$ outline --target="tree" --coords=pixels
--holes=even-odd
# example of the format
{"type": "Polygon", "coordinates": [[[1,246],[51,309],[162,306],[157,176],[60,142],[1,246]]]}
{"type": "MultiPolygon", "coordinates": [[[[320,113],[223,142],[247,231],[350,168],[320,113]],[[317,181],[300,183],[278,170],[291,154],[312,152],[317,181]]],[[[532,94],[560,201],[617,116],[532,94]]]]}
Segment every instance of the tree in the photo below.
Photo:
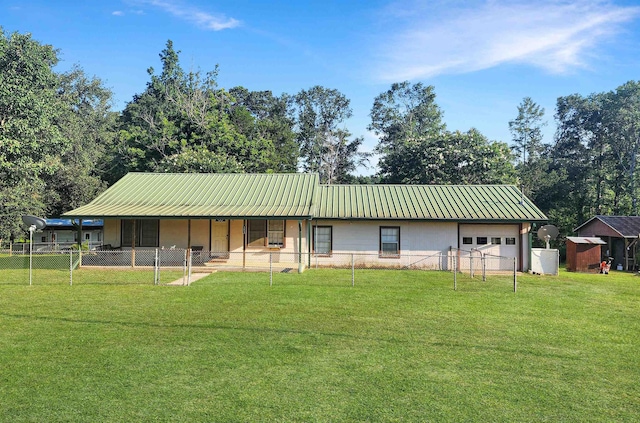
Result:
{"type": "Polygon", "coordinates": [[[368,160],[369,154],[358,151],[363,139],[357,138],[351,142],[347,140],[351,135],[346,129],[338,127],[353,115],[349,105],[350,101],[338,90],[325,88],[320,86],[315,86],[308,90],[303,90],[295,96],[295,102],[297,109],[297,138],[300,148],[303,169],[308,172],[318,172],[322,183],[333,183],[348,179],[350,173],[358,166],[365,165],[368,160]]]}
{"type": "Polygon", "coordinates": [[[59,77],[52,69],[58,63],[57,52],[51,45],[43,45],[32,39],[30,34],[13,33],[8,37],[0,27],[0,192],[2,196],[0,203],[0,239],[21,235],[20,222],[20,214],[43,214],[45,207],[45,200],[42,194],[42,175],[52,175],[60,166],[59,155],[67,152],[70,144],[64,137],[56,124],[63,110],[63,106],[57,92],[59,77]]]}
{"type": "Polygon", "coordinates": [[[64,106],[57,123],[63,136],[70,142],[70,148],[60,155],[60,166],[53,174],[45,176],[47,205],[47,215],[58,216],[62,213],[87,203],[107,187],[104,180],[106,169],[105,153],[112,145],[115,135],[115,122],[117,113],[111,111],[112,92],[105,88],[99,79],[87,77],[82,69],[75,67],[71,71],[60,75],[58,94],[64,106]]]}
{"type": "Polygon", "coordinates": [[[232,97],[231,119],[241,133],[252,139],[262,139],[269,140],[274,147],[274,155],[267,166],[269,170],[275,172],[296,172],[299,158],[299,150],[294,130],[295,122],[293,115],[293,99],[285,93],[278,97],[273,95],[271,91],[250,91],[243,87],[234,87],[228,91],[232,97]]]}
{"type": "Polygon", "coordinates": [[[522,158],[518,168],[521,186],[524,193],[530,196],[534,195],[541,182],[545,170],[540,167],[539,159],[544,150],[542,128],[547,123],[542,121],[544,114],[544,108],[542,108],[529,97],[525,97],[518,107],[518,116],[513,120],[509,122],[509,128],[512,135],[513,149],[517,156],[522,158]]]}
{"type": "Polygon", "coordinates": [[[634,215],[638,215],[637,189],[637,165],[640,152],[640,81],[630,81],[620,86],[612,93],[610,102],[611,108],[609,115],[608,129],[615,134],[615,141],[611,145],[614,155],[622,171],[626,174],[626,184],[631,201],[631,211],[634,215]]]}
{"type": "Polygon", "coordinates": [[[242,119],[233,120],[234,99],[228,92],[217,87],[217,69],[203,75],[200,71],[184,73],[179,63],[179,52],[174,50],[171,40],[160,54],[162,72],[156,76],[152,67],[148,71],[151,79],[143,93],[135,96],[125,109],[121,117],[118,141],[113,152],[113,182],[129,171],[156,171],[179,172],[183,171],[220,172],[236,171],[259,172],[269,171],[275,155],[275,147],[272,140],[257,136],[246,136],[236,125],[242,125],[242,119]]]}
{"type": "Polygon", "coordinates": [[[491,142],[474,128],[464,133],[460,131],[448,132],[442,120],[442,113],[435,101],[434,87],[405,82],[392,84],[391,89],[376,97],[371,113],[372,122],[369,128],[377,134],[380,140],[376,150],[381,155],[379,163],[380,177],[384,183],[425,184],[513,183],[514,173],[511,154],[506,144],[491,142]]]}
{"type": "Polygon", "coordinates": [[[378,163],[380,178],[384,183],[429,183],[424,181],[433,179],[429,174],[433,168],[432,164],[426,163],[421,159],[421,152],[430,144],[438,140],[445,130],[445,126],[442,120],[442,113],[435,101],[434,86],[425,86],[421,83],[411,84],[406,81],[401,83],[394,83],[388,91],[382,93],[375,98],[371,113],[371,124],[367,127],[379,137],[379,142],[375,150],[381,156],[378,163]]]}

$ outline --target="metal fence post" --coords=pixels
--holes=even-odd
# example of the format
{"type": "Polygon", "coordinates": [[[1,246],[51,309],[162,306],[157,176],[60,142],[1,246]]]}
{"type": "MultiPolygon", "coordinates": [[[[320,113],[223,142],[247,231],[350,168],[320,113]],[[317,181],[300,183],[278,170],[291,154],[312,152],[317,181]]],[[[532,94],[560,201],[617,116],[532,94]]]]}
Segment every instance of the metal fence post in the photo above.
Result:
{"type": "Polygon", "coordinates": [[[454,291],[458,290],[457,289],[457,259],[455,254],[452,258],[453,258],[453,266],[454,284],[454,291]]]}
{"type": "Polygon", "coordinates": [[[355,283],[355,266],[354,255],[352,252],[351,257],[352,277],[352,287],[354,287],[355,283]]]}
{"type": "Polygon", "coordinates": [[[70,286],[72,286],[73,282],[73,250],[70,249],[69,252],[70,259],[69,261],[70,279],[70,286]]]}
{"type": "Polygon", "coordinates": [[[158,275],[158,248],[155,249],[154,268],[154,285],[158,285],[159,284],[158,275]]]}
{"type": "Polygon", "coordinates": [[[481,257],[482,265],[482,278],[483,282],[486,282],[486,255],[483,254],[481,257]]]}
{"type": "Polygon", "coordinates": [[[273,273],[272,258],[273,252],[269,252],[269,264],[270,282],[270,286],[272,286],[273,280],[273,273]]]}
{"type": "Polygon", "coordinates": [[[188,268],[187,275],[187,286],[190,286],[191,281],[192,267],[192,251],[190,248],[188,251],[187,257],[188,255],[188,265],[187,270],[188,268]]]}
{"type": "Polygon", "coordinates": [[[183,284],[182,284],[184,287],[186,280],[186,274],[187,268],[186,270],[187,262],[187,250],[184,251],[183,264],[183,284]]]}
{"type": "Polygon", "coordinates": [[[470,271],[470,276],[473,280],[474,276],[474,272],[473,255],[473,250],[469,253],[470,271]]]}
{"type": "Polygon", "coordinates": [[[514,257],[513,262],[513,275],[514,289],[514,293],[517,292],[517,259],[518,258],[514,257]]]}

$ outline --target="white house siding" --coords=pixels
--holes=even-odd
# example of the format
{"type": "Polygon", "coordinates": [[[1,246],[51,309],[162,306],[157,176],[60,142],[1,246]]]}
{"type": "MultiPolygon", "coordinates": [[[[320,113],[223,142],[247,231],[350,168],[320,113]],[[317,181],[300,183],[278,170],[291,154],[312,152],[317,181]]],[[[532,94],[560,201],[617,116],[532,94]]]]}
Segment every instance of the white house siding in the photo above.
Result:
{"type": "Polygon", "coordinates": [[[457,222],[394,221],[386,220],[362,221],[328,220],[313,220],[314,225],[332,227],[332,253],[330,257],[314,256],[311,265],[326,266],[334,264],[345,265],[350,263],[352,252],[357,266],[413,267],[430,268],[447,268],[447,255],[450,248],[457,245],[457,222]],[[400,257],[380,257],[380,227],[400,227],[400,257]]]}

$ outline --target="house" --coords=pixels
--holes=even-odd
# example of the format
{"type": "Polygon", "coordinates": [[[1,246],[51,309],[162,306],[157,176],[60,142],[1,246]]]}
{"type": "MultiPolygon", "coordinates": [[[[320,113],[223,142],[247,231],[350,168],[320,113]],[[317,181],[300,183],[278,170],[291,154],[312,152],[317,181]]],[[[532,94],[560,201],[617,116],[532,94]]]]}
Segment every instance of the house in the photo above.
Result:
{"type": "Polygon", "coordinates": [[[310,264],[311,257],[328,265],[337,262],[341,254],[356,253],[369,255],[371,260],[393,267],[402,256],[446,253],[452,248],[517,258],[521,271],[529,268],[529,233],[533,222],[546,222],[546,216],[514,186],[500,185],[439,186],[435,185],[321,185],[317,174],[184,174],[130,173],[88,204],[64,214],[69,218],[104,218],[104,243],[125,249],[160,248],[189,248],[221,253],[257,254],[272,251],[296,256],[300,266],[310,264]]]}
{"type": "Polygon", "coordinates": [[[612,216],[596,215],[573,230],[578,236],[587,237],[600,237],[607,245],[603,249],[603,258],[612,257],[614,266],[620,265],[624,270],[631,270],[635,268],[637,264],[636,255],[640,250],[638,243],[640,232],[640,216],[612,216]]]}
{"type": "MultiPolygon", "coordinates": [[[[39,243],[52,244],[72,244],[78,242],[78,222],[71,219],[45,219],[46,226],[39,235],[39,243]]],[[[86,242],[90,245],[95,244],[99,244],[102,242],[103,222],[101,219],[87,219],[82,221],[82,242],[86,242]]]]}

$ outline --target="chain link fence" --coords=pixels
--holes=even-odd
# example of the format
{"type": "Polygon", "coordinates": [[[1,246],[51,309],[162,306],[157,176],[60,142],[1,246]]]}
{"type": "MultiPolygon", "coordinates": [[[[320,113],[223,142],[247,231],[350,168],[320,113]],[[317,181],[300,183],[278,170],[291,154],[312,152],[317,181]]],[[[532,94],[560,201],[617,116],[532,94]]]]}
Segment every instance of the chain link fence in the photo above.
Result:
{"type": "Polygon", "coordinates": [[[359,279],[358,270],[403,270],[448,272],[455,290],[458,286],[458,276],[467,275],[472,279],[485,281],[495,275],[513,275],[513,289],[517,288],[517,259],[486,254],[478,250],[464,250],[452,248],[448,251],[424,255],[411,254],[341,253],[322,254],[285,252],[279,250],[263,251],[216,252],[203,250],[169,249],[123,249],[80,251],[70,249],[66,251],[46,251],[0,250],[0,283],[61,283],[64,275],[68,283],[112,283],[152,283],[156,285],[190,285],[193,279],[221,271],[263,272],[268,274],[269,283],[273,285],[273,275],[277,273],[294,273],[317,269],[351,269],[349,283],[354,286],[357,280],[366,281],[366,273],[359,279]]]}
{"type": "Polygon", "coordinates": [[[0,250],[0,284],[58,284],[62,283],[73,284],[73,270],[78,267],[80,258],[78,251],[70,250],[53,252],[47,251],[28,251],[8,249],[4,250],[0,250]]]}

